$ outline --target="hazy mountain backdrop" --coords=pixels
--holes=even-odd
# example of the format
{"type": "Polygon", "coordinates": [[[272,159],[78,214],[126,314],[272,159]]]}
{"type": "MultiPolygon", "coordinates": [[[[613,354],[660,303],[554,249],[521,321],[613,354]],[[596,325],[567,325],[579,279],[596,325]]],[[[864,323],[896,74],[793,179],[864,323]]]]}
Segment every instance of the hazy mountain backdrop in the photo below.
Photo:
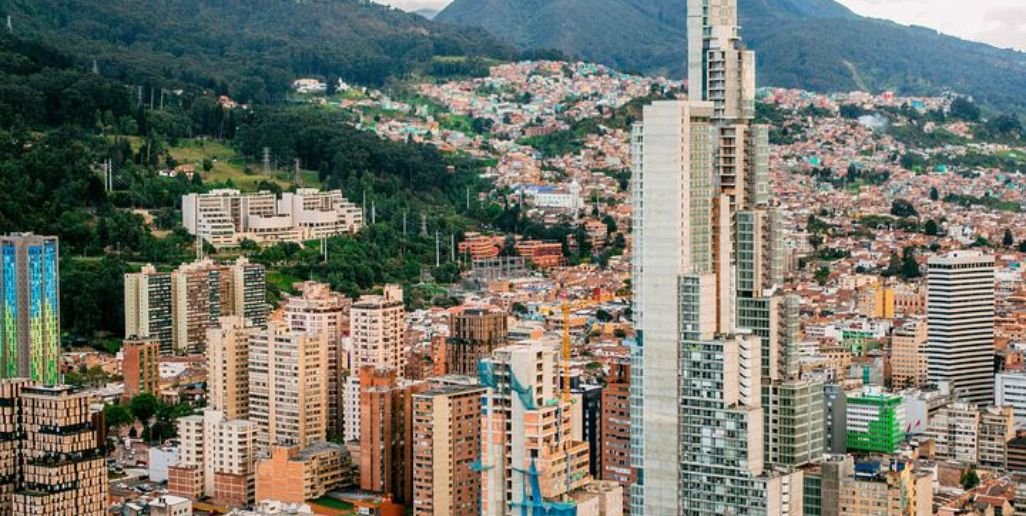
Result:
{"type": "MultiPolygon", "coordinates": [[[[798,87],[819,91],[878,90],[890,89],[905,93],[937,93],[947,89],[972,95],[986,105],[1021,111],[1026,105],[1026,54],[942,35],[931,29],[904,26],[888,21],[860,17],[833,0],[740,0],[743,37],[749,46],[759,51],[759,85],[798,87]]],[[[684,74],[686,14],[684,0],[455,0],[435,20],[482,28],[521,48],[554,48],[585,59],[601,62],[623,70],[667,74],[678,77],[684,74]]]]}

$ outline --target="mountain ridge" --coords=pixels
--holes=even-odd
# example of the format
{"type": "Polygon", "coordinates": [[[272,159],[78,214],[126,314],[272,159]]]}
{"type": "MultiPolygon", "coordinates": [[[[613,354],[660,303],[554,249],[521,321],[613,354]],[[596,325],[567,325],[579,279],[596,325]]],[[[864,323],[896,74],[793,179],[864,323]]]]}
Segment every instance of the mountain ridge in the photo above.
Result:
{"type": "MultiPolygon", "coordinates": [[[[739,0],[742,34],[746,44],[758,52],[759,84],[829,92],[853,90],[865,86],[874,91],[891,90],[906,94],[938,94],[949,90],[974,96],[984,104],[1003,109],[1026,110],[1026,53],[958,39],[927,28],[901,25],[890,21],[861,17],[834,0],[739,0]]],[[[686,13],[684,0],[455,0],[436,17],[437,21],[481,28],[518,47],[551,48],[627,71],[683,77],[686,42],[686,13]]]]}

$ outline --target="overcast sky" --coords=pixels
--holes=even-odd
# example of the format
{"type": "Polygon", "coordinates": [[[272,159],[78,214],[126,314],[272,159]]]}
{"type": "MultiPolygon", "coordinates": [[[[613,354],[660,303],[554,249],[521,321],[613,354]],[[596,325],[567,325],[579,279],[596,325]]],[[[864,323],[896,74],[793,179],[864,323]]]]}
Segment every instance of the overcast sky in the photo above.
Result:
{"type": "MultiPolygon", "coordinates": [[[[1026,0],[838,0],[857,13],[868,16],[891,19],[900,23],[921,25],[966,39],[981,41],[1001,47],[1011,47],[1026,51],[1026,0]]],[[[377,0],[408,10],[422,7],[441,8],[452,0],[377,0]]]]}

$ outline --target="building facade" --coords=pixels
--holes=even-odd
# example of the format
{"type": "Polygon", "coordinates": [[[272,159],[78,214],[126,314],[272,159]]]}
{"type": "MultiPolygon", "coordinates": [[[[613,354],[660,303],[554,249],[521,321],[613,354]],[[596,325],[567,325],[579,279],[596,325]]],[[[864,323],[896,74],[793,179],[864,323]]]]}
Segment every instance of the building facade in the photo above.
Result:
{"type": "Polygon", "coordinates": [[[418,516],[443,516],[453,514],[480,514],[481,475],[476,465],[481,449],[481,400],[485,389],[472,386],[443,386],[413,395],[413,515],[418,516]]]}
{"type": "Polygon", "coordinates": [[[981,467],[994,469],[1000,471],[1007,471],[1008,456],[1008,443],[1015,438],[1015,421],[1012,407],[988,407],[980,411],[980,421],[978,443],[978,455],[977,462],[981,467]]]}
{"type": "Polygon", "coordinates": [[[144,266],[141,272],[126,274],[124,283],[125,299],[125,334],[158,338],[162,355],[197,353],[205,350],[206,330],[216,327],[221,317],[234,315],[246,318],[251,324],[259,326],[266,322],[268,307],[266,303],[266,283],[264,267],[239,257],[235,262],[222,264],[206,259],[183,265],[171,273],[157,272],[151,265],[144,266]]]}
{"type": "Polygon", "coordinates": [[[47,385],[59,384],[60,338],[59,249],[57,238],[25,234],[0,236],[0,356],[0,378],[28,378],[47,385]]]}
{"type": "Polygon", "coordinates": [[[257,424],[247,420],[226,418],[223,412],[212,409],[206,409],[200,414],[179,418],[178,423],[180,443],[178,463],[168,468],[168,493],[196,500],[204,497],[211,498],[217,503],[233,506],[245,506],[255,501],[255,475],[257,424]]]}
{"type": "Polygon", "coordinates": [[[259,460],[256,467],[256,500],[274,500],[286,503],[302,503],[322,497],[331,490],[339,487],[342,482],[342,464],[344,455],[342,446],[334,443],[323,442],[304,447],[274,447],[269,458],[259,460]]]}
{"type": "Polygon", "coordinates": [[[872,391],[847,396],[846,407],[846,441],[848,451],[874,453],[893,454],[904,439],[906,428],[904,405],[900,396],[872,391]]]}
{"type": "Polygon", "coordinates": [[[1012,408],[1016,423],[1020,425],[1026,425],[1026,373],[1022,372],[1003,372],[996,375],[994,380],[995,398],[995,405],[1003,407],[1007,406],[1012,408]]]}
{"type": "Polygon", "coordinates": [[[245,194],[233,189],[217,189],[206,193],[185,195],[182,199],[183,225],[190,234],[198,236],[215,247],[231,247],[239,245],[244,239],[262,243],[286,241],[299,243],[308,240],[356,232],[362,227],[363,221],[362,209],[344,198],[339,190],[322,192],[315,189],[300,188],[295,192],[283,193],[281,200],[272,192],[245,194]]]}
{"type": "Polygon", "coordinates": [[[324,334],[327,340],[328,422],[328,435],[342,434],[344,426],[343,416],[344,412],[343,408],[345,374],[353,374],[350,354],[344,344],[344,340],[349,334],[349,318],[352,301],[344,295],[331,291],[329,285],[315,282],[304,282],[296,285],[299,295],[289,297],[284,305],[283,316],[290,329],[297,332],[324,334]]]}
{"type": "Polygon", "coordinates": [[[954,402],[940,409],[930,418],[927,430],[927,435],[933,438],[935,443],[935,452],[938,459],[959,461],[969,464],[977,463],[978,453],[980,422],[980,413],[975,405],[963,402],[954,402]]]}
{"type": "Polygon", "coordinates": [[[265,328],[254,334],[250,340],[249,361],[249,419],[258,425],[257,443],[261,450],[269,450],[271,446],[307,446],[327,440],[328,392],[328,373],[327,336],[322,333],[303,333],[290,330],[283,320],[270,320],[265,328]]]}
{"type": "Polygon", "coordinates": [[[124,342],[122,348],[122,374],[124,381],[124,396],[127,400],[141,393],[159,394],[159,368],[160,342],[152,338],[140,338],[129,337],[124,342]]]}
{"type": "Polygon", "coordinates": [[[351,307],[351,332],[355,354],[353,368],[359,370],[366,366],[394,368],[399,377],[403,377],[405,362],[405,312],[402,289],[397,285],[386,285],[381,295],[363,296],[351,307]]]}
{"type": "Polygon", "coordinates": [[[481,461],[482,477],[482,515],[507,515],[516,507],[530,507],[533,503],[558,502],[562,497],[590,482],[588,444],[573,439],[570,400],[561,398],[557,348],[543,343],[531,342],[496,349],[491,357],[482,361],[481,382],[487,389],[482,405],[483,415],[483,429],[481,461]]]}
{"type": "Polygon", "coordinates": [[[632,484],[636,482],[637,477],[630,460],[630,432],[631,428],[630,409],[630,383],[631,373],[630,365],[626,363],[612,363],[605,387],[602,392],[602,403],[600,461],[599,478],[616,482],[623,487],[623,514],[630,514],[630,499],[627,495],[632,484]]]}
{"type": "Polygon", "coordinates": [[[891,358],[892,384],[894,389],[918,388],[926,384],[928,380],[928,360],[925,350],[928,340],[928,327],[925,319],[914,319],[905,322],[902,326],[896,329],[891,338],[891,358]]]}
{"type": "Polygon", "coordinates": [[[429,385],[423,382],[407,382],[397,376],[395,369],[384,367],[364,366],[359,371],[360,393],[360,489],[376,493],[390,495],[395,503],[408,504],[413,501],[414,493],[413,430],[414,424],[413,395],[427,389],[429,385]]]}
{"type": "Polygon", "coordinates": [[[157,340],[162,355],[174,355],[172,307],[171,272],[159,272],[151,265],[147,264],[137,273],[128,273],[124,275],[125,321],[125,335],[146,336],[157,340]]]}
{"type": "Polygon", "coordinates": [[[929,382],[936,384],[945,384],[964,400],[980,404],[991,404],[994,400],[994,258],[974,251],[956,251],[943,256],[932,257],[929,261],[927,310],[928,314],[928,343],[926,348],[929,370],[929,382]]]}
{"type": "Polygon", "coordinates": [[[219,318],[219,326],[207,329],[207,357],[208,379],[207,392],[209,406],[224,413],[228,419],[246,419],[249,415],[249,368],[250,340],[260,330],[242,317],[236,316],[219,318]]]}
{"type": "Polygon", "coordinates": [[[104,515],[107,509],[108,475],[104,451],[105,429],[102,412],[93,411],[94,399],[88,394],[76,392],[68,386],[40,386],[23,379],[0,380],[0,513],[21,516],[48,514],[104,515]]]}
{"type": "Polygon", "coordinates": [[[446,353],[445,360],[447,373],[476,376],[479,360],[490,357],[493,350],[504,345],[508,334],[507,316],[504,311],[495,307],[468,307],[450,316],[450,335],[445,347],[446,353]]]}

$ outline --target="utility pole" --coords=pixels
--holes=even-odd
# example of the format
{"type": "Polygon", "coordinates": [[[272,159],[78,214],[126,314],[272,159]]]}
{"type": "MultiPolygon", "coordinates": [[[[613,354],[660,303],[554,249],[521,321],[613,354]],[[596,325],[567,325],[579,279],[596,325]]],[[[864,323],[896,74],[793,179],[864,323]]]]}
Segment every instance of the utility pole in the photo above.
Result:
{"type": "Polygon", "coordinates": [[[263,162],[263,171],[265,175],[268,175],[270,171],[270,151],[269,147],[264,146],[263,149],[262,164],[263,162]]]}
{"type": "Polygon", "coordinates": [[[302,178],[300,166],[300,159],[295,157],[294,164],[294,175],[295,173],[294,182],[298,190],[302,185],[302,178]]]}
{"type": "Polygon", "coordinates": [[[428,235],[427,224],[427,219],[426,214],[422,213],[421,216],[421,229],[420,231],[422,236],[426,236],[428,235]]]}
{"type": "Polygon", "coordinates": [[[376,224],[376,205],[375,201],[372,200],[371,209],[371,223],[372,225],[376,224]]]}
{"type": "Polygon", "coordinates": [[[450,238],[451,242],[450,243],[450,262],[456,262],[456,254],[455,235],[451,233],[450,238]]]}
{"type": "Polygon", "coordinates": [[[435,239],[436,257],[435,264],[436,268],[440,266],[440,247],[439,234],[436,229],[435,239]]]}

